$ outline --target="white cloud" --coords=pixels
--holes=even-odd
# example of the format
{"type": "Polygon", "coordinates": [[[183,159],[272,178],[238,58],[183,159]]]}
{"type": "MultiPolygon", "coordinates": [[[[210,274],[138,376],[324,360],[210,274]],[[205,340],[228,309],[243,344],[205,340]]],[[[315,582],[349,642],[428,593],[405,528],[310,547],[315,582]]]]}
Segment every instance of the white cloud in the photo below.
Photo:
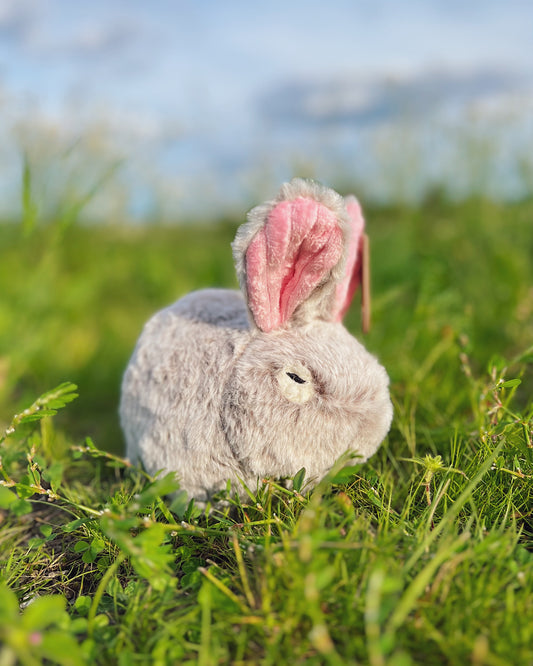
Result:
{"type": "Polygon", "coordinates": [[[486,99],[515,99],[518,93],[533,94],[533,77],[527,73],[519,73],[496,68],[482,68],[471,70],[435,70],[422,68],[417,72],[398,75],[383,74],[379,77],[370,77],[364,74],[337,77],[327,80],[321,79],[287,82],[263,95],[258,105],[264,115],[281,123],[312,124],[348,124],[354,127],[379,124],[383,122],[421,118],[429,119],[436,114],[450,110],[465,111],[473,104],[481,105],[486,99]]]}
{"type": "Polygon", "coordinates": [[[74,26],[72,31],[67,34],[44,31],[34,31],[28,45],[29,49],[36,54],[58,58],[88,58],[100,60],[119,55],[124,51],[129,50],[138,38],[138,31],[135,22],[127,20],[123,21],[118,20],[111,23],[89,22],[74,26]]]}
{"type": "Polygon", "coordinates": [[[31,39],[43,10],[43,4],[36,0],[4,0],[0,6],[0,36],[16,47],[25,47],[31,39]]]}

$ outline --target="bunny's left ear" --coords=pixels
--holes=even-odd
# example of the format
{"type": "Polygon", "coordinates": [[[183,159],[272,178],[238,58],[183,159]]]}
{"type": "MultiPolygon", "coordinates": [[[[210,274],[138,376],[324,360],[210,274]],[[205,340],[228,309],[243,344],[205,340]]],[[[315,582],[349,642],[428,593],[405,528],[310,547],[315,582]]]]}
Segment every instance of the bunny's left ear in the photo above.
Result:
{"type": "Polygon", "coordinates": [[[253,209],[248,216],[248,222],[240,227],[233,245],[234,256],[239,280],[255,325],[265,332],[307,323],[315,319],[332,320],[338,319],[340,310],[346,300],[344,286],[342,297],[337,294],[345,275],[345,266],[351,234],[351,224],[344,200],[336,192],[313,181],[295,179],[283,186],[276,200],[253,209]]]}
{"type": "MultiPolygon", "coordinates": [[[[368,241],[364,233],[365,222],[359,202],[352,194],[345,198],[346,208],[350,218],[351,233],[349,238],[344,276],[341,282],[337,285],[335,302],[334,321],[341,321],[348,310],[356,290],[362,282],[364,264],[367,259],[367,249],[365,245],[368,241]]],[[[362,287],[366,289],[366,283],[362,287]]]]}

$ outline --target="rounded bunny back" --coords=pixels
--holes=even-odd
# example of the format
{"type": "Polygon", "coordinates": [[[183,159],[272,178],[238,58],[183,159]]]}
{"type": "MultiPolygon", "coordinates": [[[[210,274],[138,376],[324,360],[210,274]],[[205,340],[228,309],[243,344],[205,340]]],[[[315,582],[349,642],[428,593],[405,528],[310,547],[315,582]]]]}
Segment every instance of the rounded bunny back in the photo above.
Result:
{"type": "Polygon", "coordinates": [[[253,324],[264,333],[299,326],[316,320],[341,321],[348,307],[358,283],[360,242],[365,223],[355,196],[345,199],[333,190],[315,181],[296,178],[282,186],[276,198],[254,208],[248,213],[247,220],[238,230],[232,246],[237,275],[253,324]]]}

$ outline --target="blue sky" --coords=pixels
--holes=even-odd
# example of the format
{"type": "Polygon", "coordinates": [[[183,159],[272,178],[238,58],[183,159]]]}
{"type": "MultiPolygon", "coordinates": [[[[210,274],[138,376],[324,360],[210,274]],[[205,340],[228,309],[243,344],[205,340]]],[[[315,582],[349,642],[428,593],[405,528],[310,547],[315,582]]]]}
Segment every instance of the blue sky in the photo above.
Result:
{"type": "MultiPolygon", "coordinates": [[[[424,187],[418,174],[411,183],[397,185],[405,152],[416,150],[423,162],[433,150],[445,161],[446,147],[438,137],[475,117],[478,123],[512,120],[513,129],[506,140],[506,155],[531,136],[533,88],[533,4],[529,1],[392,0],[260,2],[99,0],[86,3],[63,0],[4,0],[0,5],[0,98],[5,136],[0,173],[3,194],[17,187],[16,155],[23,147],[43,161],[54,156],[54,144],[64,147],[99,132],[100,150],[124,159],[122,187],[128,189],[126,209],[137,214],[156,204],[169,211],[238,206],[277,187],[278,181],[302,170],[323,178],[357,183],[371,197],[394,195],[393,189],[424,187]],[[378,155],[384,144],[394,146],[389,156],[378,155]],[[412,135],[413,147],[402,145],[412,135]]],[[[433,165],[432,179],[447,178],[444,167],[433,165]]]]}

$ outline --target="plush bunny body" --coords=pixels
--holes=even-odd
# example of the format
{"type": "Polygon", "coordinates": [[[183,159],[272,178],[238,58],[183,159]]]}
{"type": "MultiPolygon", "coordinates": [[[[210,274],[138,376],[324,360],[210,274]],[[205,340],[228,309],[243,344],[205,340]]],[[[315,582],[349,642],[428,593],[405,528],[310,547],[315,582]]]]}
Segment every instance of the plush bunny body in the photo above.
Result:
{"type": "Polygon", "coordinates": [[[362,462],[374,453],[389,429],[392,413],[386,371],[339,322],[356,285],[357,249],[363,222],[340,195],[315,183],[296,180],[283,187],[278,199],[250,212],[248,222],[240,228],[233,246],[242,292],[218,289],[193,292],[155,315],[145,326],[123,380],[120,414],[130,460],[140,459],[151,474],[159,470],[176,471],[182,488],[191,496],[204,501],[230,481],[235,492],[242,492],[241,479],[253,490],[261,478],[291,476],[305,466],[307,479],[318,481],[341,454],[349,450],[359,454],[354,462],[362,462]]]}

